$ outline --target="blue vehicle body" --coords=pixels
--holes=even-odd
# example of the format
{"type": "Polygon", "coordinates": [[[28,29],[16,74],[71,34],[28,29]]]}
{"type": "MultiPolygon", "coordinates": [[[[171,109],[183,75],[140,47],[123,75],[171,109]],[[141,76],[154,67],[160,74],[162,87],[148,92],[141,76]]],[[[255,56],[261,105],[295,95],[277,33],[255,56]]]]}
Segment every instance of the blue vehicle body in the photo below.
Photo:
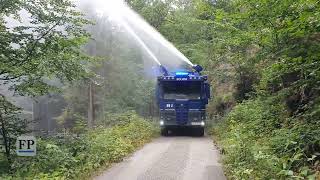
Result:
{"type": "Polygon", "coordinates": [[[201,75],[200,71],[202,70],[201,66],[197,66],[193,68],[196,70],[195,72],[183,71],[172,72],[170,73],[164,69],[162,71],[163,75],[157,77],[157,82],[156,95],[157,97],[160,115],[160,124],[162,129],[161,131],[162,135],[167,135],[170,130],[178,128],[191,128],[194,133],[200,136],[203,136],[206,117],[206,106],[210,97],[210,87],[207,76],[201,75]]]}

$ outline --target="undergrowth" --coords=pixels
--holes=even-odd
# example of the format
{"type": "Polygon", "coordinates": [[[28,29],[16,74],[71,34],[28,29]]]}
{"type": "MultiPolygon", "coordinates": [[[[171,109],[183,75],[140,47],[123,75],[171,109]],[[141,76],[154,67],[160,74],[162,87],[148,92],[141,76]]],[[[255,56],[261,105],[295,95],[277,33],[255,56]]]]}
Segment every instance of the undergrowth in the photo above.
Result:
{"type": "Polygon", "coordinates": [[[112,163],[115,163],[120,161],[129,154],[150,140],[158,134],[156,129],[152,122],[146,121],[135,115],[130,115],[121,123],[109,128],[97,128],[79,136],[69,136],[61,138],[54,137],[56,138],[39,139],[37,143],[37,154],[35,157],[25,158],[16,158],[11,168],[10,173],[1,172],[0,179],[87,179],[100,169],[107,167],[112,163]]]}
{"type": "Polygon", "coordinates": [[[286,110],[285,106],[276,99],[268,98],[259,98],[252,100],[248,100],[238,105],[222,120],[214,126],[213,131],[216,141],[222,150],[223,156],[223,161],[226,173],[230,179],[320,179],[319,168],[319,164],[320,124],[316,119],[303,120],[298,117],[292,117],[286,110]]]}

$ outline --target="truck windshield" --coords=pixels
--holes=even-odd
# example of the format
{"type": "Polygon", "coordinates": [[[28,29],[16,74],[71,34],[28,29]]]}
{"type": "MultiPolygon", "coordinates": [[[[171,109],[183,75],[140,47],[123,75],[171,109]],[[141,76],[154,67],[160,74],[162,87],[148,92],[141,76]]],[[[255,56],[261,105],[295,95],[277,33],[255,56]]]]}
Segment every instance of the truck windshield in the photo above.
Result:
{"type": "Polygon", "coordinates": [[[188,82],[173,81],[169,82],[163,82],[163,98],[166,99],[200,99],[201,97],[201,82],[188,82]]]}

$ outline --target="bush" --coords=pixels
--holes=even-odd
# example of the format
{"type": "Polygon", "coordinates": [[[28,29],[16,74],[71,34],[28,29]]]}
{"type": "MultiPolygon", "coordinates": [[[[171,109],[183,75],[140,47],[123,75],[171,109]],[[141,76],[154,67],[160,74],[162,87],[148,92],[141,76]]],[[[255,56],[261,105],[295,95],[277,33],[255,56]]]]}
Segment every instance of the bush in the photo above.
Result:
{"type": "Polygon", "coordinates": [[[227,173],[231,178],[240,179],[277,179],[300,178],[315,178],[317,171],[316,167],[319,162],[316,162],[318,157],[314,150],[310,150],[311,146],[319,146],[319,126],[307,126],[307,124],[289,116],[285,109],[285,106],[271,98],[264,99],[258,98],[254,100],[248,100],[236,106],[229,114],[226,119],[214,127],[214,131],[218,144],[222,147],[224,154],[223,159],[227,173]]]}
{"type": "Polygon", "coordinates": [[[101,127],[86,133],[78,137],[69,136],[62,139],[55,138],[47,139],[40,139],[38,142],[37,156],[32,158],[17,158],[13,165],[13,172],[9,175],[0,175],[0,179],[79,179],[87,178],[100,168],[106,167],[111,163],[118,162],[136,149],[152,139],[157,133],[157,129],[149,122],[142,119],[135,115],[131,115],[128,121],[119,125],[106,129],[101,127]]]}

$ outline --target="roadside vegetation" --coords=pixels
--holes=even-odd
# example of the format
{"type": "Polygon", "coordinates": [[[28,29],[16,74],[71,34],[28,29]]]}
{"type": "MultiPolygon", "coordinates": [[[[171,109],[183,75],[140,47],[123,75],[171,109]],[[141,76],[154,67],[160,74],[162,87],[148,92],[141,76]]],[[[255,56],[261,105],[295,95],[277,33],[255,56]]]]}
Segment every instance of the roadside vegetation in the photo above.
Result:
{"type": "MultiPolygon", "coordinates": [[[[236,80],[233,86],[233,107],[225,110],[222,114],[220,122],[216,127],[214,132],[216,139],[224,154],[224,163],[229,177],[249,179],[253,178],[264,179],[316,179],[320,177],[320,126],[319,122],[320,116],[320,92],[319,87],[320,83],[319,38],[319,14],[320,4],[316,1],[238,1],[228,3],[227,6],[216,10],[221,17],[215,21],[224,24],[226,32],[218,38],[225,39],[228,54],[226,56],[235,63],[230,70],[236,72],[236,80]]],[[[227,107],[230,102],[221,100],[217,105],[227,107]]]]}
{"type": "Polygon", "coordinates": [[[159,134],[159,132],[152,123],[142,119],[132,112],[115,115],[117,119],[117,124],[109,128],[101,127],[96,128],[80,135],[70,134],[58,134],[55,136],[44,138],[40,138],[38,141],[37,156],[33,157],[15,157],[12,162],[12,166],[6,166],[7,162],[3,159],[0,159],[1,166],[0,171],[0,179],[86,179],[93,175],[101,169],[104,169],[113,163],[119,162],[129,154],[146,143],[159,134]]]}

